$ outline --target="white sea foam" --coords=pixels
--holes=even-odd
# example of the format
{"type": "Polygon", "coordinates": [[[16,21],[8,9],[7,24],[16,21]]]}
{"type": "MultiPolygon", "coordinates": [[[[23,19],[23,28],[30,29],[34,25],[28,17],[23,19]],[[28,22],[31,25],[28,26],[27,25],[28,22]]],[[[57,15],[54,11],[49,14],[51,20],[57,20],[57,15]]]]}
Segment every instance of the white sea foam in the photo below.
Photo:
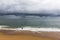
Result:
{"type": "Polygon", "coordinates": [[[60,29],[58,28],[43,28],[31,27],[28,26],[21,28],[22,27],[18,28],[4,28],[7,26],[0,26],[0,31],[1,29],[4,30],[26,30],[38,32],[36,31],[42,31],[53,32],[60,32],[60,29]]]}
{"type": "Polygon", "coordinates": [[[22,28],[24,29],[20,28],[17,28],[17,30],[25,30],[36,31],[46,31],[51,32],[49,31],[56,32],[60,32],[60,29],[58,28],[39,28],[27,27],[22,28]]]}

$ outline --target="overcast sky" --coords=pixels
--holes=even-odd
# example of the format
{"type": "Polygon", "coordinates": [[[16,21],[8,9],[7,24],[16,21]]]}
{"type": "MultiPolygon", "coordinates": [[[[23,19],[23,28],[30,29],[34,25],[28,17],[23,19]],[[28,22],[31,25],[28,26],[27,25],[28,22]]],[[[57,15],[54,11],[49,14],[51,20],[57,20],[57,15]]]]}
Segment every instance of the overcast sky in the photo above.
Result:
{"type": "Polygon", "coordinates": [[[23,12],[32,13],[39,13],[43,12],[44,14],[44,12],[56,14],[59,14],[60,6],[60,0],[0,0],[0,12],[4,13],[11,12],[19,12],[19,13],[23,12]]]}

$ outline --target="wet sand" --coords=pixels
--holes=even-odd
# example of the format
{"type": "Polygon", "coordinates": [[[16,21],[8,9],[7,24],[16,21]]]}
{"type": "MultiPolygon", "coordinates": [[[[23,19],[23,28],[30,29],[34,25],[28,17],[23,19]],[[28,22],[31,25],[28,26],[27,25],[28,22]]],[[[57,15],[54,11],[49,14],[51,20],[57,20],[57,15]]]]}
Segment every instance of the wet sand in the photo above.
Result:
{"type": "Polygon", "coordinates": [[[60,40],[59,35],[60,37],[60,33],[58,32],[40,32],[42,31],[38,32],[28,31],[29,30],[23,31],[18,31],[6,30],[0,30],[0,40],[60,40]],[[57,35],[58,33],[58,37],[57,35]]]}
{"type": "Polygon", "coordinates": [[[4,35],[0,33],[0,40],[52,40],[52,39],[40,37],[38,37],[30,35],[4,35]]]}

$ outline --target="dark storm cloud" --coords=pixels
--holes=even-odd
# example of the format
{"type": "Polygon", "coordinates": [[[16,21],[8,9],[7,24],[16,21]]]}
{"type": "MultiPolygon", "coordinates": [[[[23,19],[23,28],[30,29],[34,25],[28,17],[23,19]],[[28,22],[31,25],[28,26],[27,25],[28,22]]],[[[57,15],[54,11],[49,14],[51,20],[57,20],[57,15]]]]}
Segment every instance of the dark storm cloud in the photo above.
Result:
{"type": "Polygon", "coordinates": [[[42,13],[40,12],[46,13],[50,13],[59,14],[56,12],[60,12],[55,10],[60,10],[60,0],[0,0],[0,11],[1,13],[5,13],[12,12],[10,13],[18,12],[19,13],[23,12],[26,13],[24,12],[31,13],[42,13]]]}

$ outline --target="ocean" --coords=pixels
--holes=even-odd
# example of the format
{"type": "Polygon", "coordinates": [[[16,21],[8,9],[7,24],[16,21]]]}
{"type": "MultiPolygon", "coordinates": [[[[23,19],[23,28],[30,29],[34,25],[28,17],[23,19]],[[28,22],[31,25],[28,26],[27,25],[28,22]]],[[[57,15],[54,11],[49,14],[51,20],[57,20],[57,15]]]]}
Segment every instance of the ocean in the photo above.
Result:
{"type": "Polygon", "coordinates": [[[24,16],[26,17],[21,16],[17,16],[11,15],[13,16],[9,15],[7,16],[2,17],[4,16],[0,16],[0,25],[6,25],[12,28],[13,28],[26,27],[27,26],[31,27],[44,28],[60,28],[60,17],[53,17],[47,16],[49,17],[42,16],[44,17],[36,16],[24,16]]]}

